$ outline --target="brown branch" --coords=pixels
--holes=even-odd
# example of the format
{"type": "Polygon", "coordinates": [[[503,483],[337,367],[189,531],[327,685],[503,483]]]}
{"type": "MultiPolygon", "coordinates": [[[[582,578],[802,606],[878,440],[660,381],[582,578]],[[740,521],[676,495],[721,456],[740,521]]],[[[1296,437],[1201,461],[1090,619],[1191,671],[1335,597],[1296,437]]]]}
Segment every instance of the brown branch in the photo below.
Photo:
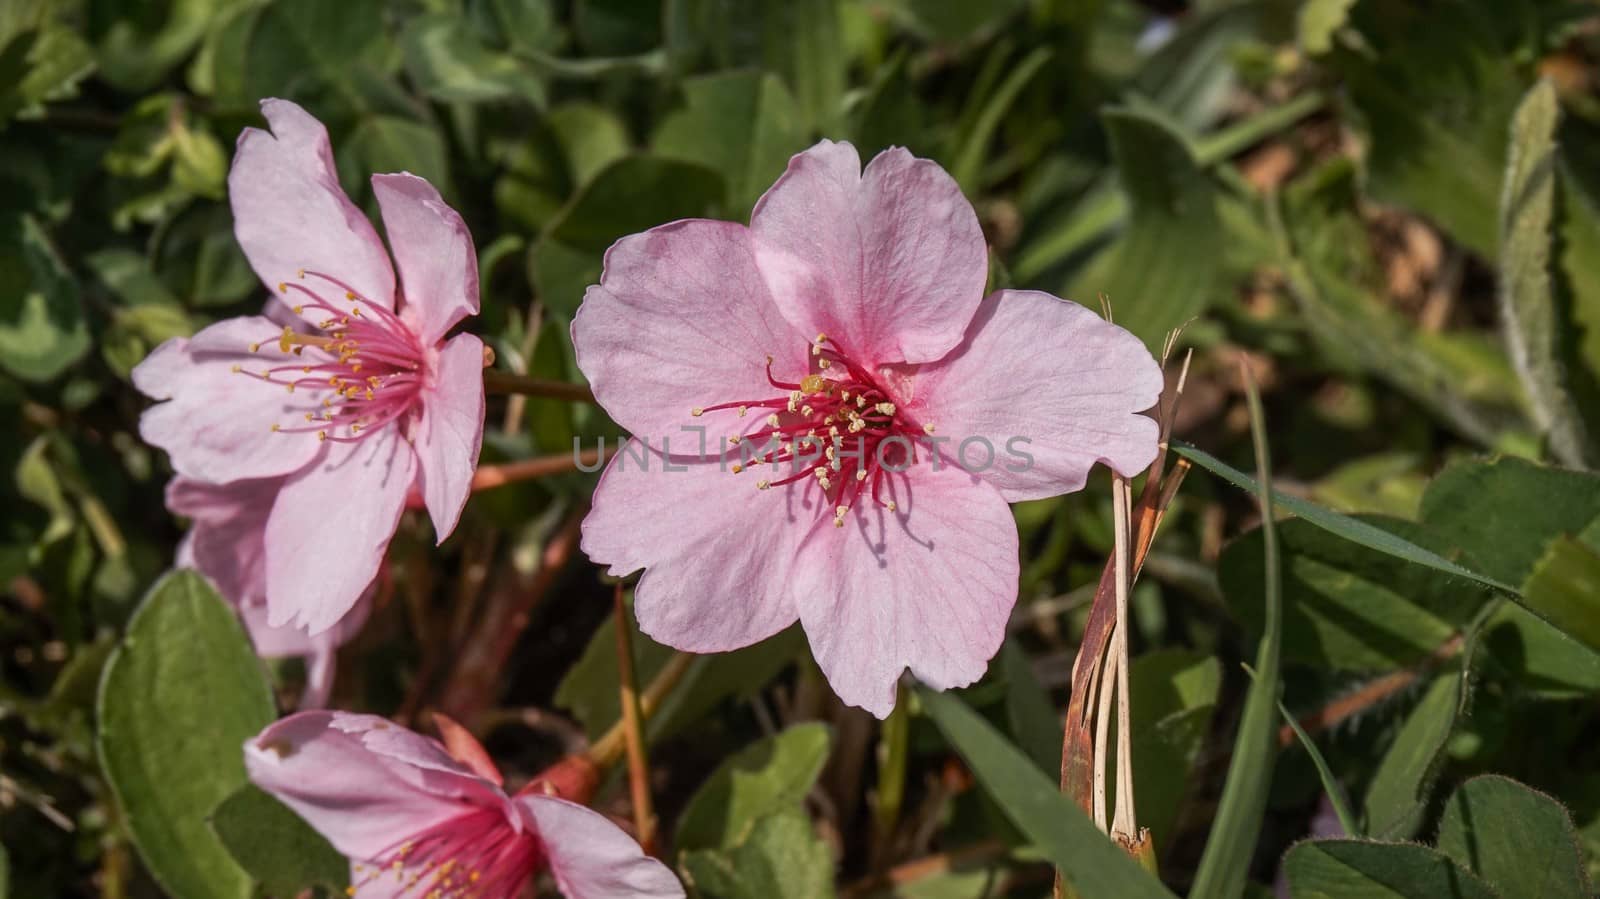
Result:
{"type": "Polygon", "coordinates": [[[559,453],[492,465],[480,466],[475,473],[471,485],[472,493],[524,480],[578,471],[580,466],[591,467],[615,454],[618,447],[614,446],[609,450],[596,449],[575,453],[559,453]]]}
{"type": "Polygon", "coordinates": [[[477,627],[463,644],[454,670],[441,695],[438,707],[447,715],[473,728],[479,714],[497,700],[497,685],[508,661],[530,620],[533,611],[553,585],[577,547],[580,525],[588,508],[581,505],[569,512],[562,525],[545,546],[538,569],[530,576],[511,573],[487,598],[477,627]]]}
{"type": "Polygon", "coordinates": [[[490,393],[513,394],[542,397],[595,404],[596,400],[592,390],[587,386],[565,382],[545,380],[511,372],[491,369],[484,371],[485,388],[490,393]]]}

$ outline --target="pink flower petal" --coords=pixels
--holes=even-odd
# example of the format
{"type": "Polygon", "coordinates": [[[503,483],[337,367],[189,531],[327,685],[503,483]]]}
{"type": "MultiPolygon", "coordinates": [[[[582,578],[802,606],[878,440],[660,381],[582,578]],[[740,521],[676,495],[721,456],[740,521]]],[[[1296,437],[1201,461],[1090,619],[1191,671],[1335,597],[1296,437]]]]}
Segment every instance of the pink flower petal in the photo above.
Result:
{"type": "Polygon", "coordinates": [[[685,471],[664,471],[665,458],[633,440],[609,464],[595,492],[592,509],[583,522],[581,547],[591,559],[616,577],[648,567],[636,590],[635,609],[641,630],[658,641],[691,652],[721,652],[753,644],[780,631],[797,618],[787,584],[796,546],[818,517],[815,508],[798,508],[799,486],[757,492],[754,470],[737,475],[721,469],[718,461],[674,461],[685,471]]]}
{"type": "Polygon", "coordinates": [[[896,501],[898,512],[858,501],[843,528],[819,527],[802,546],[792,575],[798,611],[816,659],[838,697],[883,719],[894,707],[897,680],[906,667],[925,684],[943,690],[976,682],[999,647],[1019,588],[1018,536],[1010,508],[995,489],[947,462],[937,471],[925,460],[886,482],[884,499],[896,501]]]}
{"type": "Polygon", "coordinates": [[[460,796],[430,788],[417,771],[402,758],[374,750],[362,738],[374,728],[403,729],[377,718],[322,711],[297,713],[273,724],[245,744],[245,762],[251,781],[289,806],[342,853],[355,859],[372,859],[397,848],[412,835],[462,814],[468,807],[460,796]],[[372,719],[362,728],[355,727],[353,719],[372,719]]]}
{"type": "Polygon", "coordinates": [[[952,178],[934,162],[914,158],[901,147],[877,155],[863,172],[853,145],[824,141],[791,159],[787,171],[756,205],[751,222],[759,265],[783,314],[809,338],[823,331],[854,357],[878,364],[933,361],[958,344],[982,297],[988,269],[986,245],[975,212],[952,178]]]}
{"type": "Polygon", "coordinates": [[[517,797],[514,801],[542,842],[559,889],[567,899],[618,899],[623,896],[641,899],[680,899],[685,896],[683,886],[664,864],[646,855],[637,843],[603,815],[584,806],[559,798],[530,794],[517,797]]]}
{"type": "Polygon", "coordinates": [[[316,634],[332,626],[352,607],[375,576],[394,533],[417,468],[417,456],[392,425],[367,434],[356,443],[326,443],[326,455],[286,482],[275,503],[266,528],[268,619],[273,626],[294,623],[316,634]]]}
{"type": "Polygon", "coordinates": [[[425,395],[415,434],[415,445],[420,467],[421,489],[434,526],[438,542],[442,543],[452,532],[469,497],[483,437],[485,398],[483,379],[483,344],[478,337],[463,333],[449,340],[438,352],[432,371],[433,383],[425,395]]]}
{"type": "Polygon", "coordinates": [[[985,300],[963,344],[946,358],[921,368],[914,377],[914,406],[923,421],[935,423],[938,434],[952,438],[943,450],[955,459],[962,441],[973,439],[964,460],[1011,503],[1081,490],[1094,463],[1103,462],[1130,478],[1154,461],[1159,431],[1154,419],[1138,414],[1156,404],[1163,386],[1160,368],[1142,342],[1128,331],[1108,323],[1083,306],[1036,291],[998,291],[985,300]],[[1015,437],[1014,450],[1033,456],[1031,464],[1006,449],[1015,437]],[[989,451],[982,441],[992,448],[994,463],[986,466],[989,451]]]}
{"type": "Polygon", "coordinates": [[[179,555],[178,564],[193,567],[209,578],[223,597],[238,607],[265,600],[265,550],[263,537],[266,521],[277,493],[283,482],[281,478],[242,480],[226,485],[214,485],[179,476],[171,481],[166,488],[166,506],[170,512],[194,519],[179,555]]]}
{"type": "Polygon", "coordinates": [[[434,344],[457,322],[479,312],[479,282],[476,256],[471,236],[458,213],[446,204],[429,181],[408,173],[372,175],[371,181],[399,273],[404,299],[400,313],[426,346],[434,344]]]}
{"type": "Polygon", "coordinates": [[[318,272],[339,278],[371,302],[393,309],[394,275],[382,242],[366,217],[347,197],[338,181],[327,133],[322,124],[293,102],[269,98],[260,104],[272,132],[247,127],[240,135],[228,183],[237,240],[261,280],[276,293],[279,283],[296,281],[301,270],[318,272]]]}
{"type": "Polygon", "coordinates": [[[261,358],[249,352],[250,344],[272,340],[282,329],[264,317],[242,317],[224,320],[206,328],[190,338],[172,338],[161,345],[133,370],[134,385],[147,395],[162,402],[145,411],[140,420],[140,434],[146,442],[168,451],[174,469],[181,475],[212,483],[286,475],[303,467],[318,454],[319,447],[313,435],[272,434],[271,425],[299,423],[304,413],[317,405],[321,392],[302,390],[290,395],[283,385],[270,384],[233,367],[256,372],[266,367],[261,358]]]}
{"type": "Polygon", "coordinates": [[[659,449],[663,437],[681,446],[691,441],[682,428],[697,424],[690,409],[726,402],[782,397],[786,392],[767,383],[767,359],[775,359],[774,372],[791,377],[805,374],[810,341],[815,335],[793,331],[776,308],[755,265],[748,229],[733,223],[686,219],[621,239],[607,251],[601,283],[589,288],[571,326],[578,364],[605,410],[623,427],[659,449]]]}

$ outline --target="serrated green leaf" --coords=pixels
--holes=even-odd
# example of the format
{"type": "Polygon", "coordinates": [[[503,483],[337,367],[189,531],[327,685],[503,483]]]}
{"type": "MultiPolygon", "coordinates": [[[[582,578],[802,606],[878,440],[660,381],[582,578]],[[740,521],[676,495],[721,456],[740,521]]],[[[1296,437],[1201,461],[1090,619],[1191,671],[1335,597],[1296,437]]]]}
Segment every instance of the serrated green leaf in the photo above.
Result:
{"type": "Polygon", "coordinates": [[[831,899],[834,895],[833,861],[829,848],[816,834],[808,817],[799,811],[790,810],[764,816],[754,823],[747,836],[735,846],[725,849],[698,849],[684,852],[679,864],[696,895],[710,899],[831,899]]]}
{"type": "Polygon", "coordinates": [[[1543,80],[1524,97],[1512,121],[1511,138],[1499,212],[1499,299],[1510,355],[1529,398],[1536,423],[1548,436],[1552,453],[1565,464],[1579,466],[1596,462],[1595,448],[1570,388],[1559,332],[1565,325],[1553,294],[1550,274],[1552,230],[1556,191],[1555,136],[1561,113],[1555,88],[1543,80]]]}
{"type": "Polygon", "coordinates": [[[1492,774],[1469,779],[1447,800],[1439,823],[1438,849],[1483,879],[1503,899],[1578,899],[1591,895],[1574,827],[1568,812],[1556,799],[1510,779],[1492,774]]]}
{"type": "Polygon", "coordinates": [[[1156,347],[1167,332],[1188,322],[1213,300],[1225,238],[1218,216],[1216,192],[1209,176],[1200,168],[1183,136],[1166,122],[1146,112],[1117,107],[1101,115],[1109,134],[1121,182],[1131,210],[1125,232],[1073,280],[1064,295],[1088,304],[1101,294],[1110,298],[1116,322],[1156,347]]]}
{"type": "Polygon", "coordinates": [[[265,673],[234,611],[197,573],[179,570],[156,583],[131,619],[121,644],[107,664],[97,700],[97,746],[101,767],[113,790],[126,827],[148,868],[169,893],[181,899],[249,896],[252,883],[206,823],[214,808],[246,783],[242,744],[274,719],[276,711],[265,673]]]}
{"type": "MultiPolygon", "coordinates": [[[[1323,669],[1359,671],[1401,669],[1422,661],[1495,595],[1489,590],[1348,540],[1302,518],[1282,522],[1278,530],[1283,545],[1285,598],[1283,648],[1284,660],[1323,669]]],[[[1229,544],[1218,562],[1218,576],[1224,598],[1249,635],[1260,633],[1261,536],[1259,531],[1251,531],[1229,544]]],[[[1443,548],[1442,540],[1413,522],[1376,516],[1363,516],[1352,519],[1425,548],[1428,543],[1443,548]]]]}
{"type": "Polygon", "coordinates": [[[1502,583],[1520,584],[1529,574],[1557,535],[1579,533],[1600,515],[1600,475],[1547,467],[1521,459],[1507,457],[1488,459],[1461,459],[1448,464],[1430,483],[1424,493],[1420,511],[1420,522],[1475,560],[1483,574],[1502,583]]]}
{"type": "Polygon", "coordinates": [[[1447,741],[1453,729],[1462,700],[1462,675],[1451,672],[1435,678],[1409,715],[1381,760],[1365,794],[1362,813],[1367,834],[1384,839],[1407,839],[1415,833],[1425,815],[1427,792],[1435,776],[1447,741]]]}
{"type": "Polygon", "coordinates": [[[1586,532],[1592,536],[1587,540],[1562,536],[1552,542],[1521,588],[1528,605],[1552,624],[1593,649],[1600,650],[1600,548],[1600,518],[1586,532]]]}
{"type": "Polygon", "coordinates": [[[289,899],[314,886],[322,886],[341,893],[349,882],[349,862],[301,818],[281,802],[253,785],[245,785],[219,804],[210,817],[210,825],[236,862],[259,882],[267,895],[289,899]]]}
{"type": "Polygon", "coordinates": [[[824,724],[800,724],[757,742],[726,760],[697,791],[681,813],[675,833],[680,850],[709,849],[731,849],[743,843],[761,818],[799,808],[820,774],[831,749],[831,733],[824,724]]]}
{"type": "Polygon", "coordinates": [[[663,118],[652,140],[652,149],[662,157],[705,165],[722,173],[728,184],[730,215],[745,219],[759,197],[784,171],[790,156],[806,148],[807,138],[799,110],[792,96],[775,75],[754,71],[736,71],[700,76],[683,81],[685,106],[663,118]]]}
{"type": "Polygon", "coordinates": [[[1496,894],[1487,884],[1439,852],[1417,844],[1387,843],[1350,839],[1304,841],[1295,845],[1283,858],[1291,899],[1341,899],[1360,896],[1364,899],[1497,899],[1496,894]]]}
{"type": "Polygon", "coordinates": [[[1064,881],[1082,896],[1127,899],[1172,899],[1173,894],[1108,838],[1078,806],[1066,796],[1017,749],[955,695],[919,688],[916,695],[925,711],[972,770],[977,779],[1007,817],[1062,874],[1064,881]]]}

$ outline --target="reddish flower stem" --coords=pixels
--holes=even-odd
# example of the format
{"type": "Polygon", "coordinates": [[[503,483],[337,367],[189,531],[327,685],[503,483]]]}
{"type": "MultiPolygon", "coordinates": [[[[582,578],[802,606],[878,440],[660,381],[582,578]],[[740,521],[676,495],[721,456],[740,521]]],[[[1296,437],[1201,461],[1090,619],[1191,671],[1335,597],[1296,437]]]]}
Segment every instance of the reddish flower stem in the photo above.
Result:
{"type": "Polygon", "coordinates": [[[597,404],[595,397],[591,389],[585,385],[540,379],[505,371],[489,369],[484,371],[485,388],[488,393],[515,394],[597,404]]]}

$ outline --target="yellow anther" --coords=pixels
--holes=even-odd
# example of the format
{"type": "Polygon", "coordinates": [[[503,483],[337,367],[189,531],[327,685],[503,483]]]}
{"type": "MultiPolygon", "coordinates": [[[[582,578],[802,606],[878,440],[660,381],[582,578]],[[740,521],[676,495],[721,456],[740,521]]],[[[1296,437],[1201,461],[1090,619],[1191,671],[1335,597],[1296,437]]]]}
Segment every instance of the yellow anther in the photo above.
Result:
{"type": "Polygon", "coordinates": [[[855,474],[856,481],[863,481],[867,477],[867,473],[865,469],[858,469],[855,474]]]}
{"type": "Polygon", "coordinates": [[[275,423],[270,426],[271,432],[276,433],[280,431],[281,427],[279,424],[275,423]]]}
{"type": "Polygon", "coordinates": [[[301,268],[297,270],[296,275],[298,279],[303,279],[305,276],[305,269],[301,268]]]}
{"type": "Polygon", "coordinates": [[[280,334],[279,343],[280,352],[287,353],[294,344],[294,332],[290,327],[285,326],[280,334]]]}
{"type": "Polygon", "coordinates": [[[251,343],[249,346],[249,350],[252,354],[258,352],[260,348],[260,344],[258,343],[251,343]]]}
{"type": "Polygon", "coordinates": [[[826,334],[819,332],[814,342],[817,344],[825,343],[828,339],[826,334]]]}
{"type": "Polygon", "coordinates": [[[736,474],[741,473],[744,469],[742,464],[738,463],[734,463],[731,467],[732,473],[736,474]]]}
{"type": "Polygon", "coordinates": [[[315,415],[309,412],[304,414],[304,421],[311,422],[315,420],[315,415]]]}
{"type": "Polygon", "coordinates": [[[801,380],[800,390],[807,395],[813,395],[824,392],[828,389],[828,381],[818,374],[808,374],[801,380]]]}
{"type": "Polygon", "coordinates": [[[850,395],[848,391],[845,391],[841,393],[840,399],[842,403],[850,401],[850,395]]]}
{"type": "Polygon", "coordinates": [[[355,294],[347,291],[345,294],[345,298],[350,301],[356,300],[355,294]]]}
{"type": "Polygon", "coordinates": [[[864,408],[866,403],[866,398],[863,396],[857,396],[856,400],[856,404],[857,408],[864,408]]]}
{"type": "Polygon", "coordinates": [[[932,435],[935,431],[935,425],[932,423],[924,424],[923,429],[926,434],[932,435]]]}
{"type": "Polygon", "coordinates": [[[834,526],[837,528],[844,528],[844,522],[843,518],[834,518],[834,526]]]}
{"type": "Polygon", "coordinates": [[[295,389],[295,383],[290,383],[286,385],[287,393],[294,393],[295,389]]]}
{"type": "Polygon", "coordinates": [[[814,407],[808,404],[802,407],[801,412],[804,416],[809,417],[814,414],[814,407]]]}
{"type": "Polygon", "coordinates": [[[303,313],[304,309],[304,305],[296,305],[291,308],[293,312],[298,315],[303,313]]]}
{"type": "Polygon", "coordinates": [[[742,418],[747,416],[748,408],[749,407],[741,405],[738,409],[738,416],[742,418]]]}
{"type": "Polygon", "coordinates": [[[880,402],[875,407],[877,411],[883,414],[892,416],[896,410],[896,406],[890,402],[880,402]]]}
{"type": "Polygon", "coordinates": [[[819,369],[827,369],[831,366],[831,362],[827,359],[819,359],[817,363],[819,369]]]}
{"type": "Polygon", "coordinates": [[[234,373],[238,373],[242,371],[241,365],[237,364],[233,364],[231,367],[231,371],[234,373]]]}
{"type": "Polygon", "coordinates": [[[287,286],[286,282],[279,282],[278,287],[281,293],[287,293],[287,286]]]}
{"type": "Polygon", "coordinates": [[[772,427],[778,427],[780,422],[779,416],[775,413],[768,415],[767,422],[772,427]]]}
{"type": "Polygon", "coordinates": [[[893,512],[897,511],[897,506],[895,501],[891,500],[886,503],[886,507],[888,511],[893,512]]]}
{"type": "Polygon", "coordinates": [[[761,480],[757,482],[756,486],[758,490],[766,490],[770,488],[770,482],[767,480],[761,480]]]}

